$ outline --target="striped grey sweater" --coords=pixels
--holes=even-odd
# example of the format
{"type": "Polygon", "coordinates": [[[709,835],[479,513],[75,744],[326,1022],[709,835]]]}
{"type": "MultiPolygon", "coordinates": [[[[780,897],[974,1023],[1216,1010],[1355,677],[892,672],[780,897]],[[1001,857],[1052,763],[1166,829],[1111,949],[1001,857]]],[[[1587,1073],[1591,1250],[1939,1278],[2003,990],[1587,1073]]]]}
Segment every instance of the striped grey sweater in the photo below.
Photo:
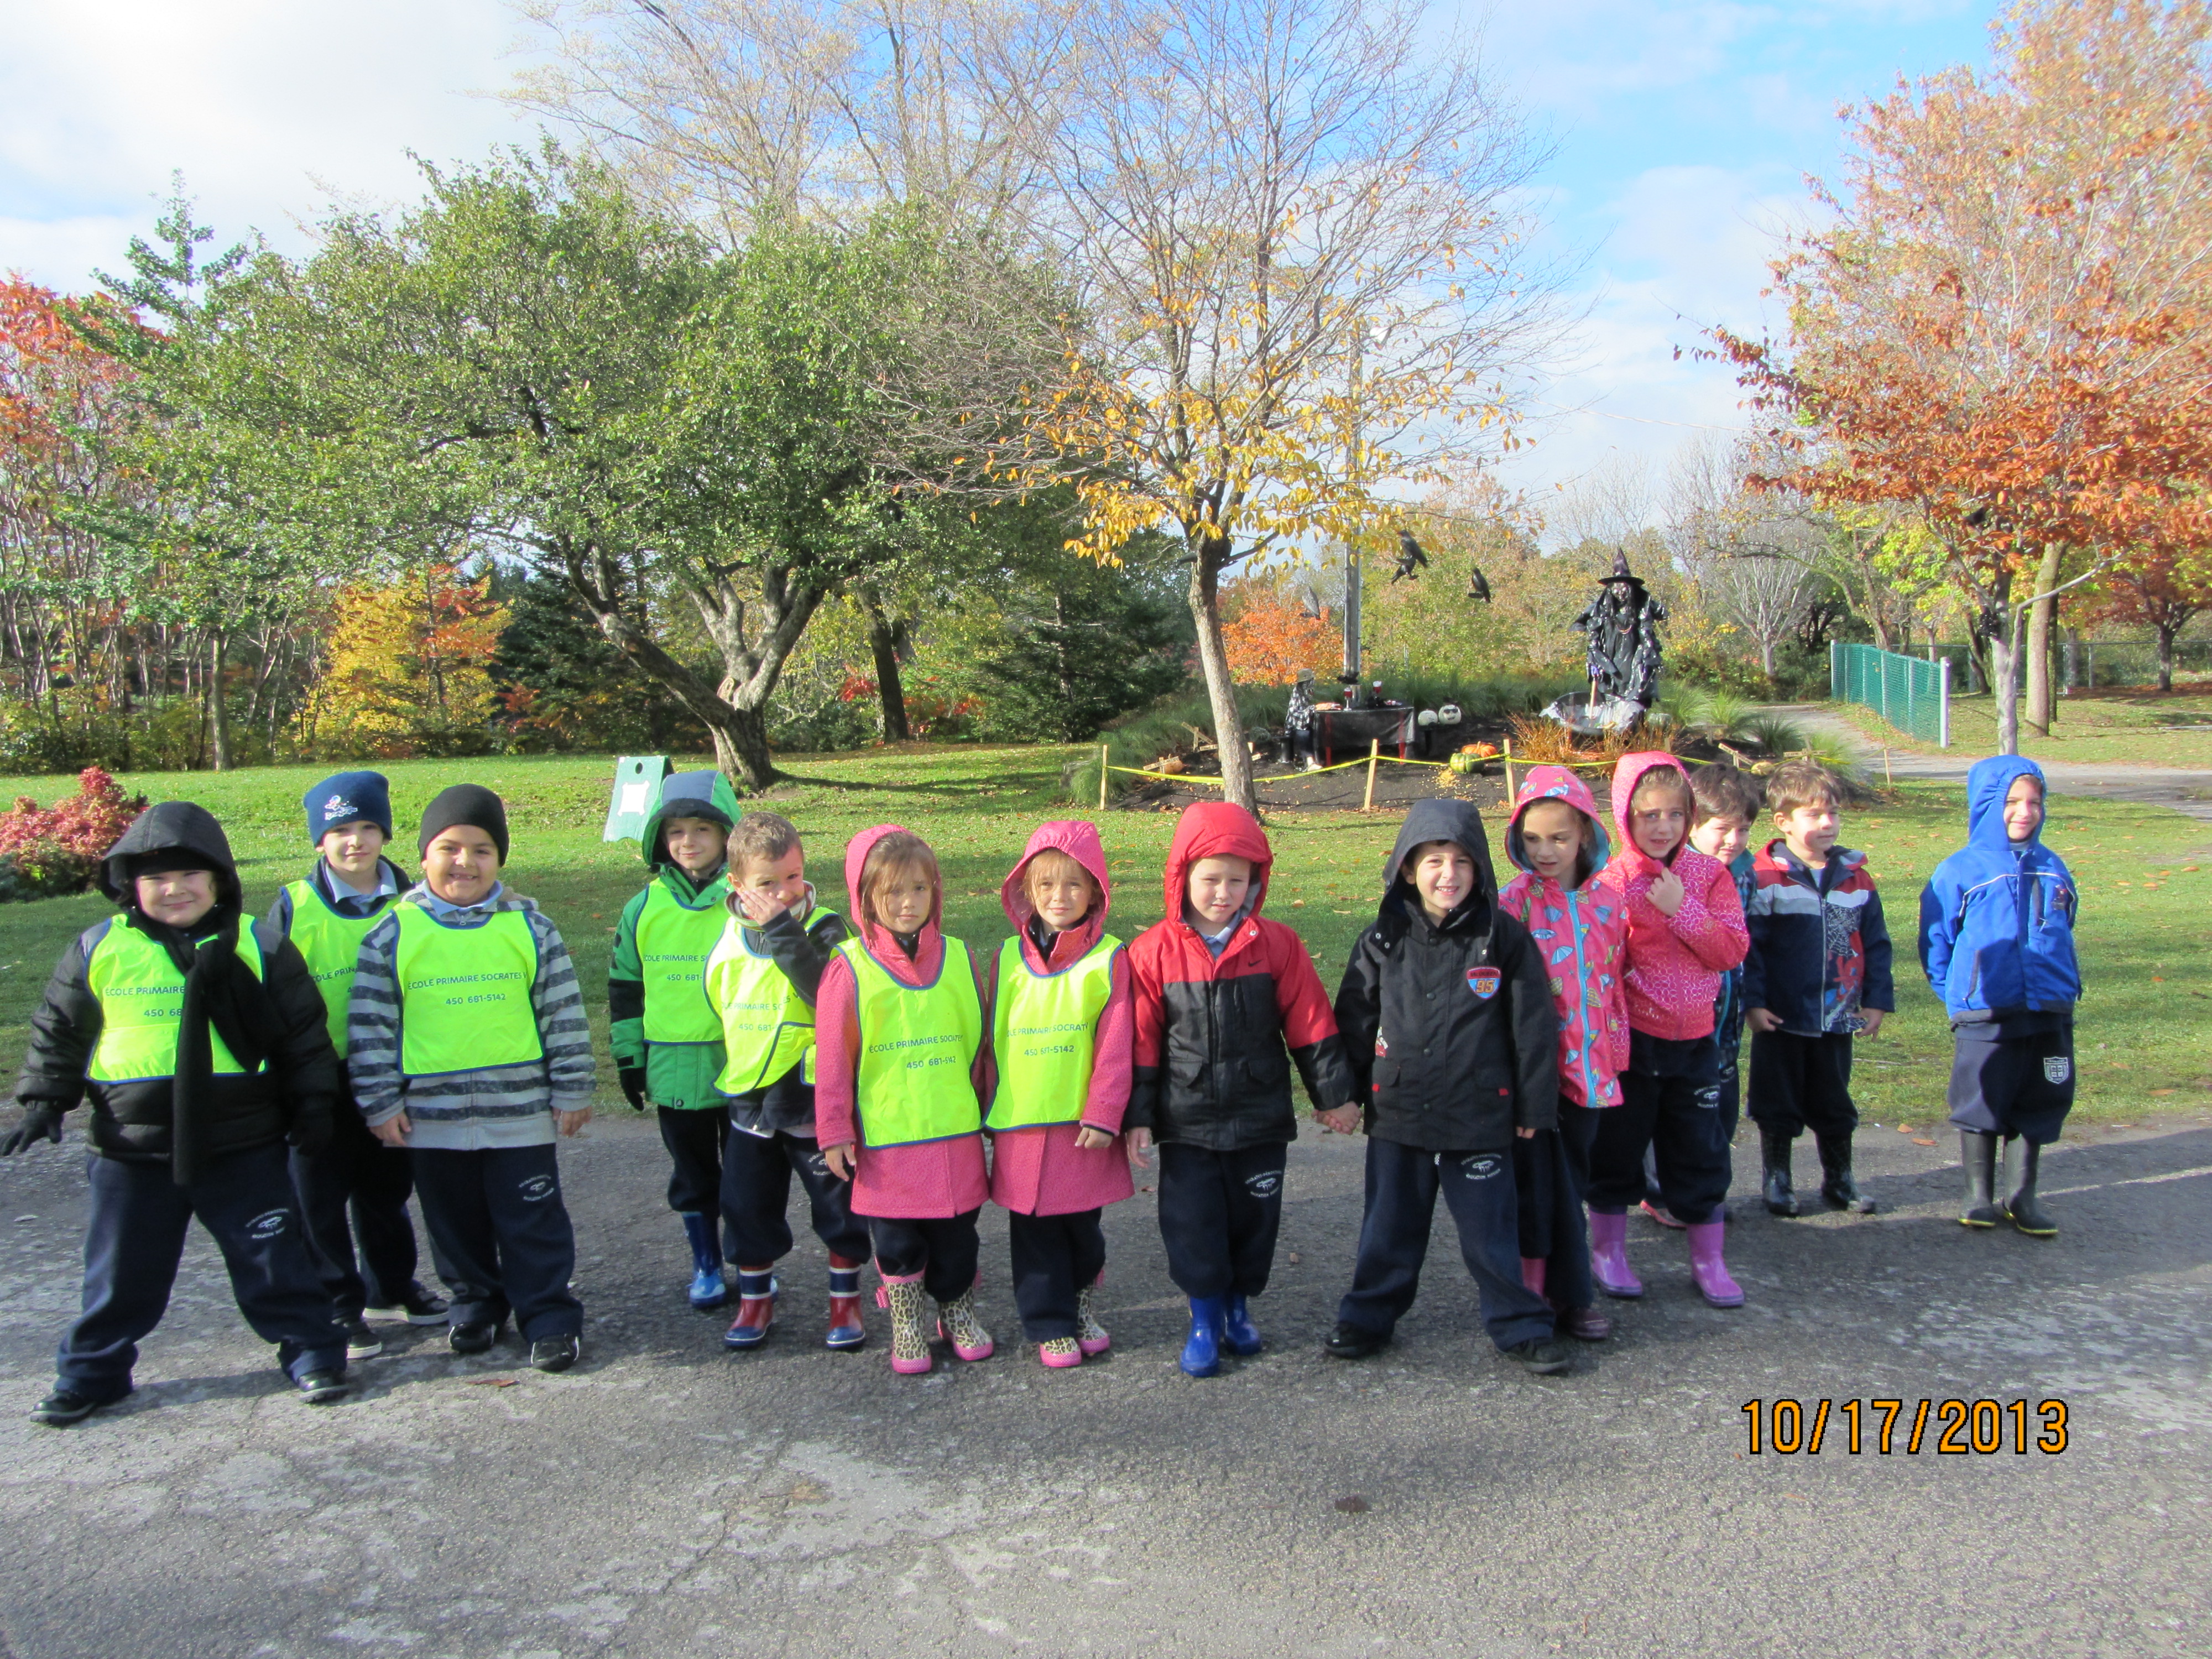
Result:
{"type": "Polygon", "coordinates": [[[489,905],[440,913],[425,884],[419,884],[407,891],[363,940],[348,1012],[349,1066],[355,1095],[366,1121],[374,1127],[405,1110],[411,1122],[409,1146],[421,1149],[473,1151],[551,1143],[556,1135],[553,1112],[581,1110],[592,1105],[595,1085],[594,1066],[583,1000],[568,953],[556,927],[527,899],[502,890],[489,905]],[[398,904],[416,903],[451,927],[479,927],[496,911],[524,910],[538,948],[538,966],[531,996],[544,1054],[540,1063],[407,1079],[399,1070],[399,1037],[403,1014],[395,966],[398,904]]]}

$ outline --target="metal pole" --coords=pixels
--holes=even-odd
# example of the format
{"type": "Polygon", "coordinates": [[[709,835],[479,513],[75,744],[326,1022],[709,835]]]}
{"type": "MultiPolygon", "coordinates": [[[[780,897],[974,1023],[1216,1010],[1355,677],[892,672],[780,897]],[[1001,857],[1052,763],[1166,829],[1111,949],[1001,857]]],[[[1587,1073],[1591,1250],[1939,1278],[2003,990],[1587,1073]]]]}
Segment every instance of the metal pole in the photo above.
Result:
{"type": "MultiPolygon", "coordinates": [[[[1342,679],[1345,686],[1345,705],[1348,709],[1363,706],[1364,662],[1361,644],[1362,573],[1359,549],[1356,540],[1346,543],[1346,579],[1342,679]]],[[[1355,492],[1358,487],[1361,471],[1361,388],[1364,368],[1364,325],[1363,321],[1353,327],[1348,384],[1351,422],[1347,435],[1346,470],[1355,492]]]]}

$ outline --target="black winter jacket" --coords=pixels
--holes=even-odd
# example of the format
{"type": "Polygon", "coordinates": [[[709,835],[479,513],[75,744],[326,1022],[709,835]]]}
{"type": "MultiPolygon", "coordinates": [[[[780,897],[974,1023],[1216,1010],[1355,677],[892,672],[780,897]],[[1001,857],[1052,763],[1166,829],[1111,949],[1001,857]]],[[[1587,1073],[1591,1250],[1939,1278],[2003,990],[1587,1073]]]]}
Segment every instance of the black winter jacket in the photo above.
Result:
{"type": "Polygon", "coordinates": [[[1384,872],[1385,893],[1376,919],[1354,944],[1334,1010],[1365,1108],[1366,1132],[1377,1139],[1431,1151],[1497,1151],[1510,1147],[1516,1129],[1556,1127],[1558,1020],[1540,955],[1521,923],[1498,910],[1495,878],[1479,813],[1469,802],[1433,800],[1417,803],[1409,813],[1384,872]],[[1429,841],[1453,841],[1474,855],[1475,890],[1438,925],[1431,922],[1402,865],[1412,848],[1429,841]]]}

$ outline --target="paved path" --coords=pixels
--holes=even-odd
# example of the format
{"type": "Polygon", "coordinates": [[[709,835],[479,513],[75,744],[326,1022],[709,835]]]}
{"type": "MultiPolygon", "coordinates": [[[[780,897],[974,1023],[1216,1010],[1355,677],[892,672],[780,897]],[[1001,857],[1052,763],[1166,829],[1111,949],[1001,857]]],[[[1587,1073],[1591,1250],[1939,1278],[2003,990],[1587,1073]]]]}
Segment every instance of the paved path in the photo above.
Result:
{"type": "MultiPolygon", "coordinates": [[[[2212,770],[2120,763],[2038,761],[2056,792],[2166,806],[2198,818],[2212,822],[2212,770]]],[[[1854,749],[1878,775],[1883,764],[1881,746],[1839,715],[1819,704],[1774,705],[1768,710],[1811,729],[1838,738],[1854,749]]],[[[1909,779],[1963,781],[1978,755],[1959,750],[1929,754],[1899,749],[1888,750],[1887,763],[1892,775],[1909,779]]]]}
{"type": "Polygon", "coordinates": [[[400,1326],[354,1401],[313,1411],[291,1401],[229,1305],[217,1261],[196,1234],[168,1322],[150,1340],[131,1402],[67,1431],[25,1422],[75,1292],[83,1185],[76,1145],[0,1165],[0,1654],[20,1659],[271,1656],[1095,1655],[1313,1656],[2205,1655],[2212,1640],[2212,1111],[2153,1133],[2096,1130],[2055,1148],[2045,1165],[2062,1236],[2048,1243],[1957,1227],[1952,1146],[1867,1125],[1858,1165],[1887,1214],[1738,1222],[1731,1252],[1750,1305],[1719,1313],[1692,1296],[1680,1239],[1636,1221],[1630,1247],[1651,1289],[1567,1377],[1528,1379],[1488,1352],[1446,1230],[1433,1242],[1429,1285],[1392,1350],[1363,1366],[1324,1360],[1317,1350],[1347,1274],[1360,1201],[1359,1148],[1310,1134],[1293,1149],[1277,1285],[1256,1306],[1270,1351],[1203,1383],[1176,1372],[1180,1307],[1163,1271],[1150,1194],[1109,1211],[1109,1358],[1050,1374],[1018,1340],[1008,1306],[1003,1218],[987,1211],[983,1306],[1002,1341],[997,1358],[915,1381],[889,1373],[880,1314],[866,1352],[833,1356],[814,1346],[823,1260],[810,1237],[787,1266],[787,1322],[758,1353],[724,1356],[718,1321],[684,1308],[662,1152],[650,1122],[620,1115],[563,1154],[590,1321],[584,1367],[562,1378],[532,1374],[514,1346],[470,1361],[400,1326]],[[1845,1450],[1836,1419],[1820,1455],[1745,1455],[1749,1398],[2065,1399],[2071,1435],[2063,1455],[1943,1455],[1845,1450]]]}

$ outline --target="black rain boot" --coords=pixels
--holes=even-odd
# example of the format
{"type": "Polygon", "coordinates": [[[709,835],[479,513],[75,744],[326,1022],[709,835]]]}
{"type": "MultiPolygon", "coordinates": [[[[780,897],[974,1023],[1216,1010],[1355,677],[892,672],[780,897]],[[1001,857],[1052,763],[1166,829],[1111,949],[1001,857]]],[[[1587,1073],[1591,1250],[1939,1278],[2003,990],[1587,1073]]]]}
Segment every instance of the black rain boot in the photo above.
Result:
{"type": "Polygon", "coordinates": [[[1959,1218],[1962,1224],[1976,1228],[1994,1228],[2004,1215],[1994,1199],[1996,1136],[1964,1129],[1960,1131],[1960,1154],[1966,1182],[1966,1208],[1959,1218]]]}
{"type": "Polygon", "coordinates": [[[1875,1201],[1861,1194],[1852,1175],[1852,1133],[1849,1131],[1838,1131],[1815,1136],[1823,1170],[1821,1197],[1830,1209],[1864,1214],[1875,1213],[1878,1206],[1875,1201]]]}
{"type": "Polygon", "coordinates": [[[2040,1206],[2036,1192],[2039,1174],[2039,1146],[2022,1138],[2008,1144],[2007,1161],[2011,1192],[2004,1206],[2017,1231],[2035,1237],[2054,1237],[2058,1231],[2057,1224],[2040,1206]]]}
{"type": "Polygon", "coordinates": [[[1791,1150],[1795,1137],[1791,1133],[1761,1125],[1760,1136],[1764,1171],[1761,1194],[1768,1211],[1777,1217],[1796,1217],[1800,1210],[1793,1188],[1791,1169],[1791,1150]]]}

